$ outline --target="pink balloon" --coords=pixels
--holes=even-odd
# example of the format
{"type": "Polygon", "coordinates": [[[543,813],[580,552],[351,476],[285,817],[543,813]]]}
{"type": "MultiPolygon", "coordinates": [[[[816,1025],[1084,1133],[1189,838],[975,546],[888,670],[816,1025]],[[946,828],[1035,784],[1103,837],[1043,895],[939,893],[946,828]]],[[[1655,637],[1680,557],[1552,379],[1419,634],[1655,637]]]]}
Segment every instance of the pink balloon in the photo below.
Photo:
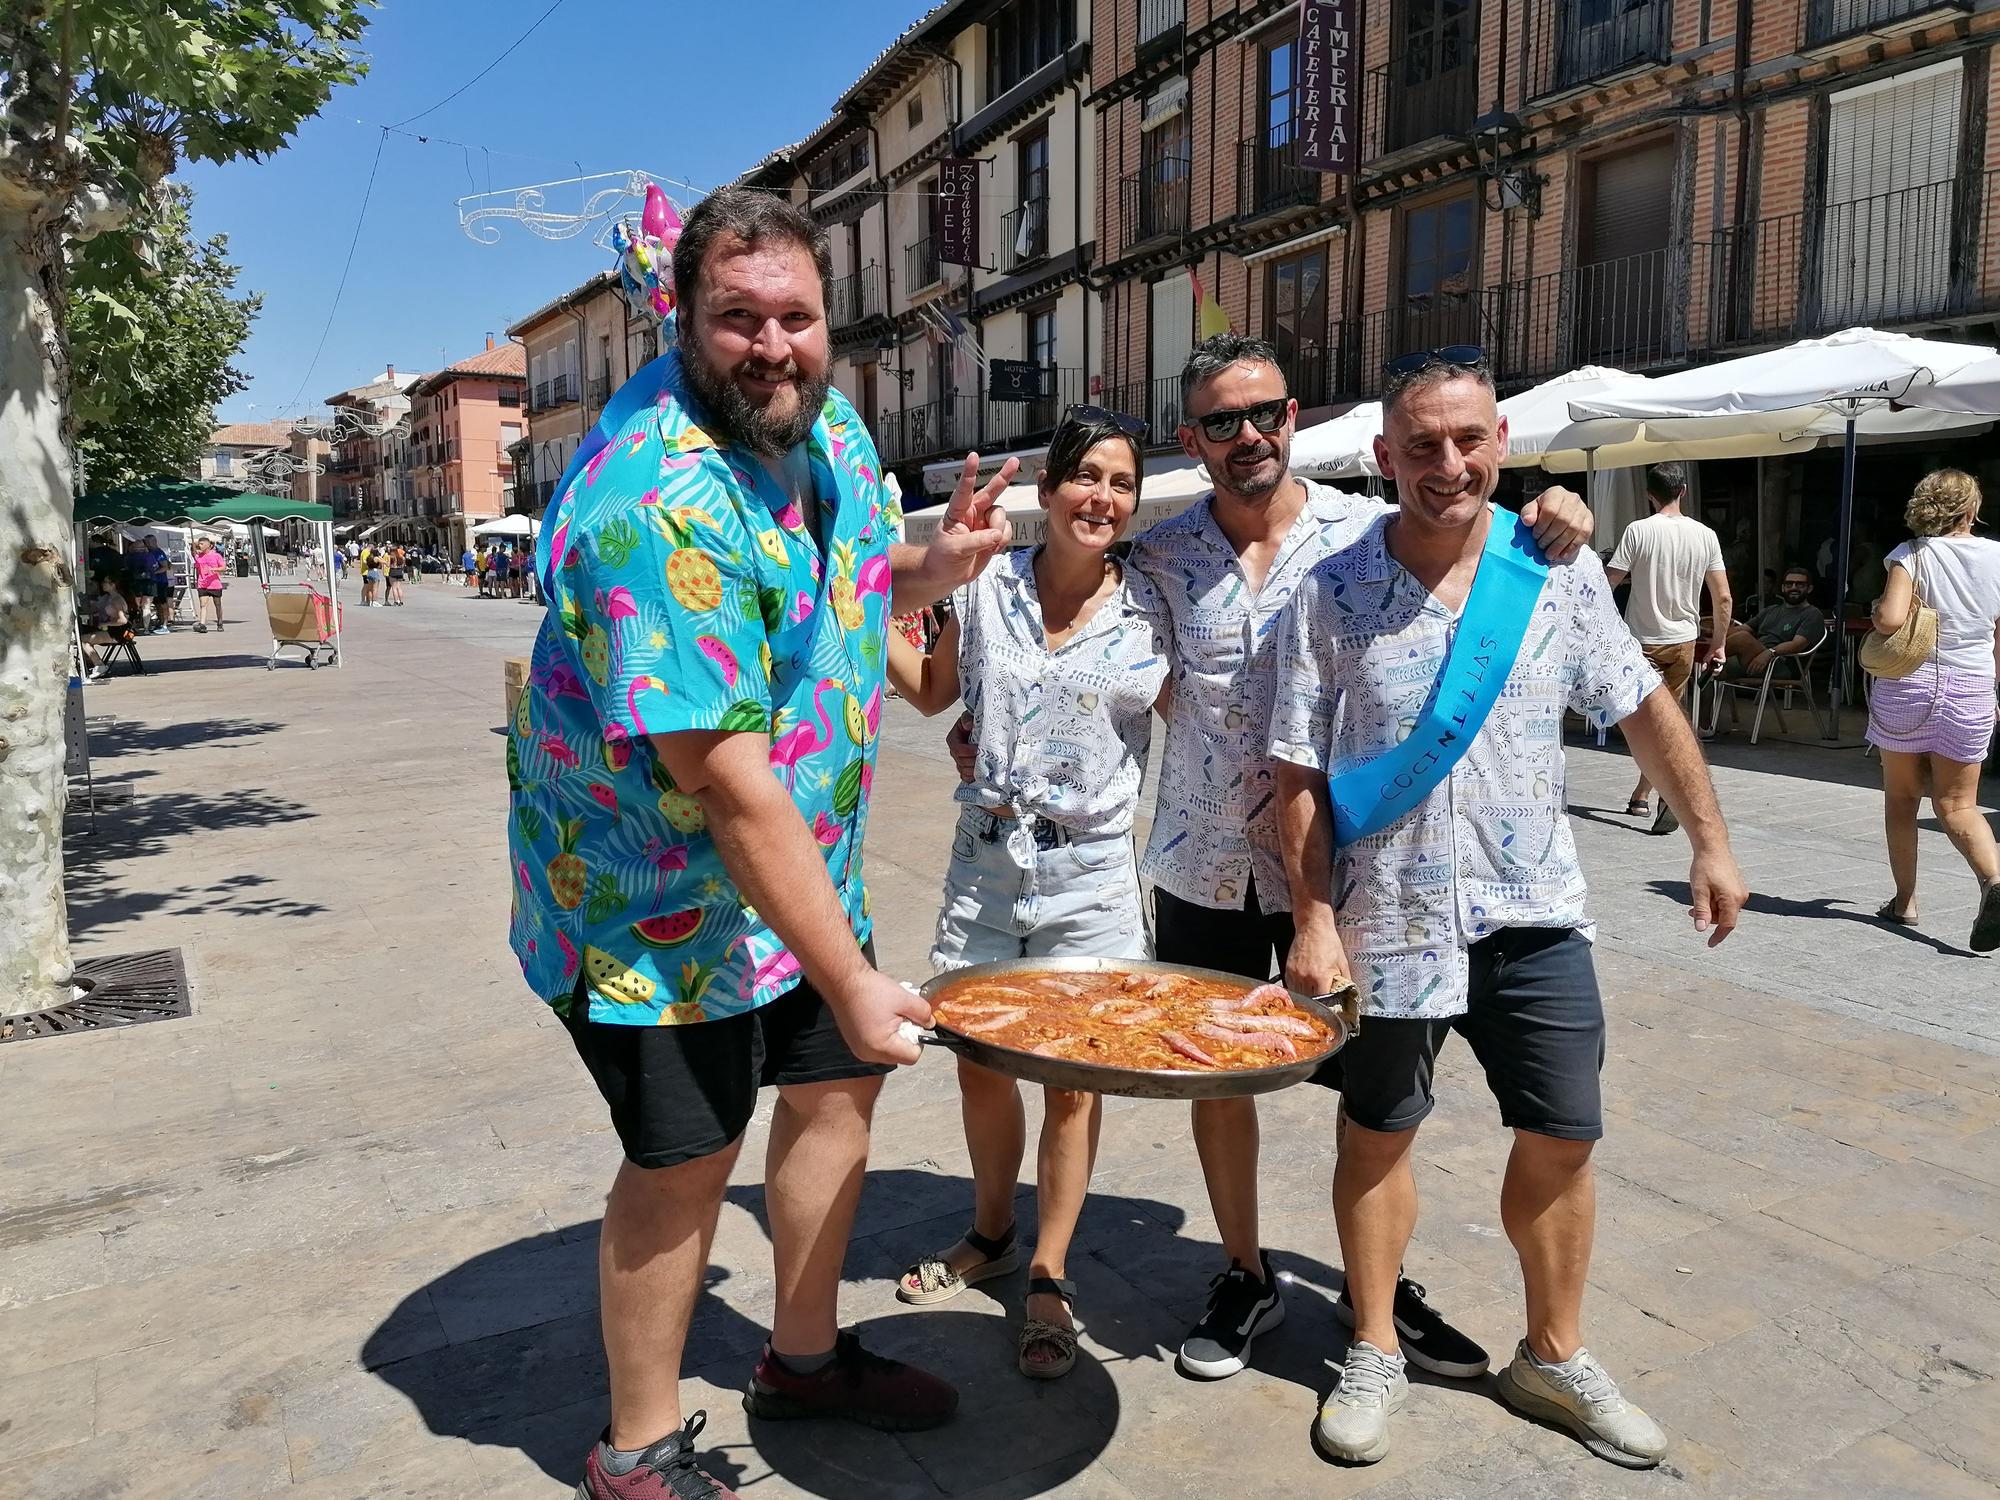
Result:
{"type": "Polygon", "coordinates": [[[649,183],[646,190],[642,229],[645,235],[656,239],[663,238],[671,221],[678,228],[678,218],[674,215],[668,198],[657,184],[649,183]]]}

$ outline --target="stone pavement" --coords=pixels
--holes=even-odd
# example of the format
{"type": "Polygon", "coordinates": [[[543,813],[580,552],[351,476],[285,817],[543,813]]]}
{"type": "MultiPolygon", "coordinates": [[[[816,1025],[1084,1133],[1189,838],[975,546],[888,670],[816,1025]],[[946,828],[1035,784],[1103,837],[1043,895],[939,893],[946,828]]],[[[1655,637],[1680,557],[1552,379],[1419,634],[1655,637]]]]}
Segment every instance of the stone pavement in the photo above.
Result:
{"type": "MultiPolygon", "coordinates": [[[[255,631],[148,642],[154,675],[91,689],[99,775],[131,783],[135,797],[72,843],[72,921],[83,953],[181,947],[197,986],[194,1017],[113,1034],[0,1046],[0,1498],[560,1498],[606,1411],[593,1277],[597,1220],[617,1151],[589,1082],[505,952],[500,658],[523,651],[540,612],[428,584],[401,611],[351,611],[351,666],[264,673],[255,631]]],[[[1858,920],[1884,893],[1871,773],[1854,752],[1719,746],[1719,779],[1758,902],[1747,927],[1715,954],[1700,948],[1674,900],[1685,880],[1685,842],[1644,838],[1621,818],[1630,762],[1584,743],[1572,757],[1577,823],[1602,906],[1602,966],[1611,1021],[1598,1245],[1588,1309],[1592,1346],[1675,1437],[1668,1468],[1630,1475],[1501,1407],[1488,1384],[1421,1383],[1381,1466],[1342,1470],[1315,1457],[1307,1433],[1341,1346],[1328,1301],[1340,1278],[1329,1209],[1332,1100],[1303,1088],[1265,1102],[1265,1236],[1292,1285],[1288,1326],[1260,1343],[1252,1372],[1213,1386],[1182,1381],[1169,1358],[1216,1270],[1217,1238],[1177,1108],[1113,1100],[1076,1259],[1086,1356],[1066,1381],[1031,1386],[1012,1369],[1018,1277],[927,1312],[899,1308],[888,1278],[964,1226],[970,1194],[949,1062],[931,1058],[886,1091],[844,1310],[881,1348],[925,1358],[960,1382],[965,1410],[947,1430],[902,1438],[835,1429],[749,1429],[736,1399],[772,1304],[755,1141],[725,1211],[691,1344],[690,1406],[708,1409],[702,1444],[715,1471],[753,1496],[1207,1496],[1229,1487],[1335,1496],[1991,1496],[2000,1470],[2000,965],[1953,951],[1969,919],[1969,881],[1937,831],[1924,833],[1926,931],[1912,937],[1858,920]]],[[[1423,1211],[1409,1270],[1500,1359],[1516,1338],[1520,1284],[1496,1212],[1506,1141],[1462,1048],[1441,1068],[1441,1104],[1420,1145],[1423,1211]]],[[[887,966],[921,975],[951,814],[938,731],[896,704],[886,734],[869,857],[887,966]]]]}

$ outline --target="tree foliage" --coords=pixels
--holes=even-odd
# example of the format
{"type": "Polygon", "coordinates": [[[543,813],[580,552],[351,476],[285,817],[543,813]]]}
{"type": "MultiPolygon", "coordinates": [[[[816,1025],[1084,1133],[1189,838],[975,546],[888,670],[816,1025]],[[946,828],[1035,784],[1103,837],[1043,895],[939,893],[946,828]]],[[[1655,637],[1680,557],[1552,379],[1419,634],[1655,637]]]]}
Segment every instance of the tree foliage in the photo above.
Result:
{"type": "Polygon", "coordinates": [[[102,235],[81,248],[71,273],[68,322],[81,487],[98,490],[193,468],[212,430],[215,406],[247,383],[230,362],[240,349],[261,301],[257,295],[233,296],[239,270],[226,259],[226,236],[196,242],[190,222],[191,191],[168,184],[124,232],[102,235]]]}
{"type": "Polygon", "coordinates": [[[367,64],[358,47],[373,0],[5,0],[0,5],[0,119],[9,125],[4,165],[13,175],[61,195],[94,183],[136,203],[183,159],[220,161],[265,155],[283,146],[300,123],[324,107],[334,87],[359,80],[367,64]]]}

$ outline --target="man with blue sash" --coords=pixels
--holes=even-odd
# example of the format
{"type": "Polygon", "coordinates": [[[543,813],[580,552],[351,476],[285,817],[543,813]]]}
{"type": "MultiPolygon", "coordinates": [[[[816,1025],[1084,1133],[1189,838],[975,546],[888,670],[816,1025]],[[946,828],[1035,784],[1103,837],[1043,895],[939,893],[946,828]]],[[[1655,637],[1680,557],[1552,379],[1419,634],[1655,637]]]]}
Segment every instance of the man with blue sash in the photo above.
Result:
{"type": "Polygon", "coordinates": [[[1489,374],[1476,350],[1416,354],[1391,365],[1377,461],[1397,487],[1399,505],[1305,577],[1280,625],[1270,735],[1295,932],[1285,973],[1292,989],[1322,994],[1350,976],[1361,990],[1361,1029],[1340,1056],[1346,1123],[1334,1178],[1335,1208],[1355,1327],[1340,1383],[1322,1409],[1314,1437],[1330,1457],[1366,1464],[1389,1453],[1389,1418],[1409,1397],[1393,1306],[1398,1269],[1418,1213],[1410,1149],[1431,1106],[1434,1059],[1452,1029],[1469,1041],[1514,1139],[1500,1209],[1526,1283],[1526,1332],[1498,1383],[1503,1396],[1524,1413],[1568,1427],[1599,1457],[1633,1468],[1656,1466],[1667,1448],[1664,1431],[1630,1402],[1582,1342],[1579,1318],[1595,1220],[1591,1149],[1603,1132],[1598,1076],[1606,1040],[1582,875],[1565,814],[1562,721],[1567,710],[1623,729],[1636,761],[1678,814],[1693,844],[1692,917],[1713,945],[1731,931],[1746,895],[1694,733],[1618,616],[1600,561],[1586,551],[1572,565],[1550,569],[1525,526],[1490,503],[1507,445],[1489,374]]]}

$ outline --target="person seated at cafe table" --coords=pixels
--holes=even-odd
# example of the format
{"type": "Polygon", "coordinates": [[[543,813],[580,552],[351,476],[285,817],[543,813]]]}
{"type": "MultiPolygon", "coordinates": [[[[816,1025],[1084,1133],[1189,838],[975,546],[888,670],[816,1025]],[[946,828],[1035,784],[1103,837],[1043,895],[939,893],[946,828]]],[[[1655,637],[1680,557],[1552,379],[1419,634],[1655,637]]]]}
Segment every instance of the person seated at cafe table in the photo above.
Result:
{"type": "Polygon", "coordinates": [[[1749,623],[1732,626],[1727,637],[1724,677],[1733,681],[1759,678],[1774,657],[1796,656],[1814,650],[1827,635],[1826,617],[1811,603],[1812,577],[1803,566],[1793,566],[1784,574],[1780,589],[1781,601],[1765,606],[1749,623]]]}

